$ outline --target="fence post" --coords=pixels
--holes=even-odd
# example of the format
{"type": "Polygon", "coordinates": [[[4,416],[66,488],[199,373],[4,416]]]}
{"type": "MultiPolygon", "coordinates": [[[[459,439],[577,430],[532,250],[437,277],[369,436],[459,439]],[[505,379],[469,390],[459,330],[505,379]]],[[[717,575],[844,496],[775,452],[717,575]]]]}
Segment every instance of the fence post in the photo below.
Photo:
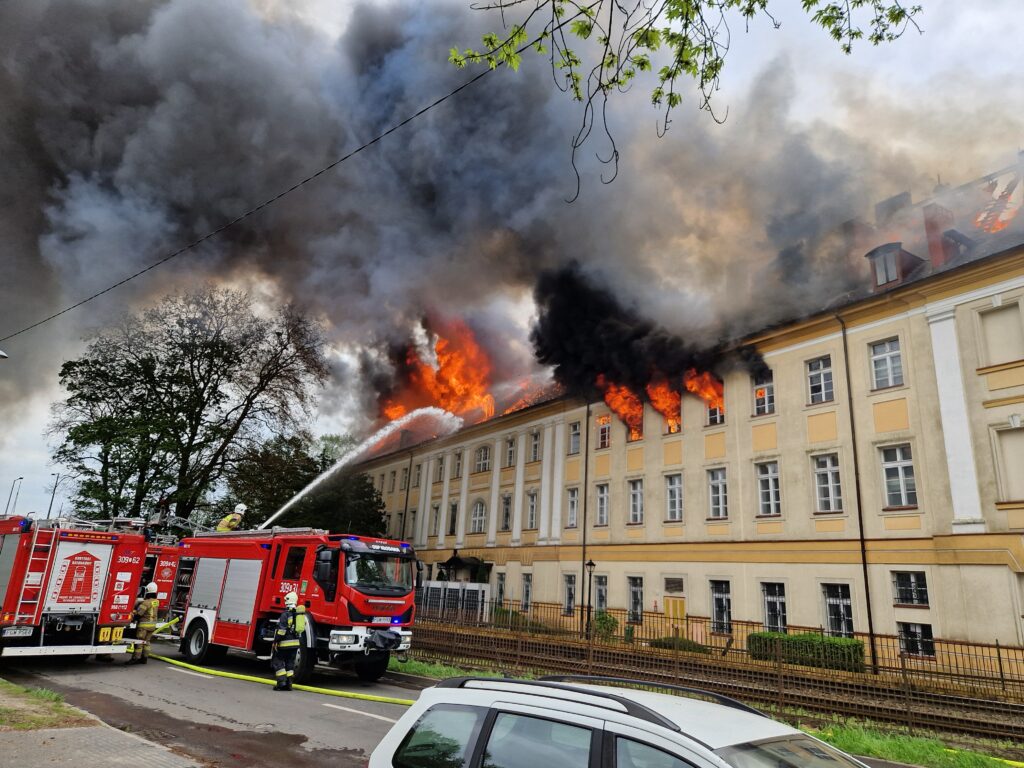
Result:
{"type": "Polygon", "coordinates": [[[784,704],[784,671],[782,659],[782,642],[780,637],[774,638],[776,670],[777,674],[777,687],[778,691],[777,704],[779,711],[776,716],[781,718],[784,704]]]}
{"type": "Polygon", "coordinates": [[[995,643],[999,673],[1002,691],[1006,692],[1006,685],[1005,674],[1001,654],[1001,647],[998,639],[996,639],[995,643]]]}

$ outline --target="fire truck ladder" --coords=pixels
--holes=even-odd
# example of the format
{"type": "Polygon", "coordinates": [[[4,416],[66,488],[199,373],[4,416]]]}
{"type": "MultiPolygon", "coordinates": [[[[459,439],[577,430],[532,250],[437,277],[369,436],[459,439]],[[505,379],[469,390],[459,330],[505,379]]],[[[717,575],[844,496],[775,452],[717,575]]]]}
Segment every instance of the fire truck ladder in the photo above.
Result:
{"type": "Polygon", "coordinates": [[[267,529],[249,529],[229,531],[217,531],[199,532],[192,538],[264,538],[276,536],[301,535],[311,534],[318,535],[324,535],[330,533],[326,530],[310,527],[286,528],[275,527],[267,529]]]}
{"type": "Polygon", "coordinates": [[[39,536],[41,529],[38,525],[33,525],[33,530],[29,560],[25,571],[25,575],[15,613],[14,623],[18,624],[21,620],[31,623],[39,609],[39,605],[42,601],[50,568],[50,555],[56,536],[52,528],[50,537],[47,541],[41,542],[39,536]],[[29,590],[35,585],[30,585],[30,574],[39,572],[34,570],[34,566],[43,563],[35,598],[28,598],[29,590]],[[32,606],[30,611],[23,610],[23,606],[32,606]]]}

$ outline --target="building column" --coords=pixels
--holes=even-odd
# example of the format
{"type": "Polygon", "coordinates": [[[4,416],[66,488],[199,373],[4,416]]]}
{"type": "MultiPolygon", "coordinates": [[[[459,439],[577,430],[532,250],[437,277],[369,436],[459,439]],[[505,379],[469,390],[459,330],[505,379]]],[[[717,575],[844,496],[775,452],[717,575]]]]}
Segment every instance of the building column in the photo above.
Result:
{"type": "Polygon", "coordinates": [[[498,522],[500,498],[501,456],[502,441],[499,437],[494,443],[492,458],[492,472],[490,501],[486,542],[487,546],[494,546],[496,542],[496,535],[498,522]]]}
{"type": "MultiPolygon", "coordinates": [[[[960,356],[954,307],[928,307],[927,318],[931,333],[932,347],[939,401],[939,410],[942,426],[953,512],[952,533],[970,533],[985,532],[986,526],[981,507],[976,466],[960,356]]],[[[917,459],[914,466],[923,468],[921,461],[917,459]]]]}
{"type": "Polygon", "coordinates": [[[516,461],[513,506],[513,527],[511,541],[512,546],[518,546],[521,539],[523,520],[523,502],[525,467],[525,456],[526,434],[522,433],[517,436],[516,461]]]}
{"type": "Polygon", "coordinates": [[[553,465],[551,485],[552,511],[550,530],[548,538],[550,543],[556,544],[560,543],[562,527],[562,513],[564,505],[564,472],[565,466],[567,426],[565,422],[561,420],[555,424],[553,465]]]}
{"type": "Polygon", "coordinates": [[[450,475],[452,468],[453,455],[450,453],[441,455],[439,460],[443,462],[443,480],[442,493],[440,505],[439,526],[437,541],[437,548],[442,550],[445,546],[445,539],[448,528],[450,475]]]}
{"type": "Polygon", "coordinates": [[[551,503],[551,482],[553,430],[553,425],[548,423],[543,426],[542,459],[540,494],[540,513],[538,539],[538,543],[546,543],[550,525],[551,503]]]}
{"type": "Polygon", "coordinates": [[[463,545],[467,527],[468,485],[471,466],[469,463],[470,456],[465,455],[466,451],[463,457],[463,468],[460,487],[458,516],[456,527],[456,539],[455,546],[460,547],[463,545]]]}
{"type": "Polygon", "coordinates": [[[419,514],[417,524],[418,529],[416,547],[427,547],[429,532],[429,520],[431,508],[433,458],[423,461],[420,475],[419,496],[419,514]]]}

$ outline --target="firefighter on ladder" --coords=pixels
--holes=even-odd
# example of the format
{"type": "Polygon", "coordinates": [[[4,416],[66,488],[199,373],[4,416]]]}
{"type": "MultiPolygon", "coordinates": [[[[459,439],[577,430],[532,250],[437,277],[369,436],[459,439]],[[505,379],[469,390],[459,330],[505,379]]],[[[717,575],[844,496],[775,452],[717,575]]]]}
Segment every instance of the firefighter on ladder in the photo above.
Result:
{"type": "Polygon", "coordinates": [[[295,591],[285,594],[285,609],[279,618],[274,643],[271,663],[276,679],[275,691],[291,691],[296,657],[305,632],[306,622],[305,607],[298,604],[298,595],[295,591]]]}
{"type": "Polygon", "coordinates": [[[133,615],[137,622],[136,635],[137,642],[133,645],[132,656],[127,664],[145,664],[148,660],[150,648],[150,638],[156,630],[159,601],[157,597],[158,585],[152,582],[147,585],[145,598],[138,602],[134,608],[133,615]]]}
{"type": "Polygon", "coordinates": [[[235,507],[232,513],[225,516],[216,526],[216,532],[228,532],[237,529],[241,523],[247,508],[245,504],[239,503],[235,507]]]}

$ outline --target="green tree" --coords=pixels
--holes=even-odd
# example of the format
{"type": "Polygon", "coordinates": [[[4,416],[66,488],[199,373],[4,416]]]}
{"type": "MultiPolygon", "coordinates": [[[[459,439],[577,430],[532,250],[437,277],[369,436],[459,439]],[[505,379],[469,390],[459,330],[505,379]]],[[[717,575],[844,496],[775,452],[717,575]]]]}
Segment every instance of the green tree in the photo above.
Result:
{"type": "Polygon", "coordinates": [[[60,379],[69,396],[55,405],[50,432],[59,442],[53,457],[77,474],[76,509],[92,516],[135,515],[150,508],[159,497],[167,497],[176,516],[187,519],[217,485],[241,449],[256,442],[266,431],[293,431],[308,417],[316,389],[327,377],[320,328],[292,306],[281,307],[269,317],[257,316],[244,293],[210,289],[192,293],[171,295],[152,308],[93,334],[85,355],[62,365],[60,379]]]}
{"type": "MultiPolygon", "coordinates": [[[[598,131],[608,142],[607,156],[600,159],[618,168],[618,152],[605,115],[611,94],[623,91],[645,76],[653,80],[650,100],[662,113],[660,134],[669,128],[671,111],[682,102],[681,88],[687,80],[697,87],[699,107],[718,119],[711,107],[730,46],[731,24],[747,25],[760,15],[779,27],[769,8],[778,8],[777,0],[581,0],[492,0],[471,7],[498,15],[503,32],[484,34],[481,49],[451,47],[448,59],[459,68],[476,63],[493,68],[503,64],[517,70],[529,48],[548,59],[555,85],[583,105],[580,127],[571,144],[574,168],[578,150],[598,131]]],[[[856,41],[866,39],[875,45],[899,38],[910,26],[921,32],[916,20],[922,7],[893,0],[847,0],[840,2],[801,0],[804,12],[849,54],[856,41]]]]}

